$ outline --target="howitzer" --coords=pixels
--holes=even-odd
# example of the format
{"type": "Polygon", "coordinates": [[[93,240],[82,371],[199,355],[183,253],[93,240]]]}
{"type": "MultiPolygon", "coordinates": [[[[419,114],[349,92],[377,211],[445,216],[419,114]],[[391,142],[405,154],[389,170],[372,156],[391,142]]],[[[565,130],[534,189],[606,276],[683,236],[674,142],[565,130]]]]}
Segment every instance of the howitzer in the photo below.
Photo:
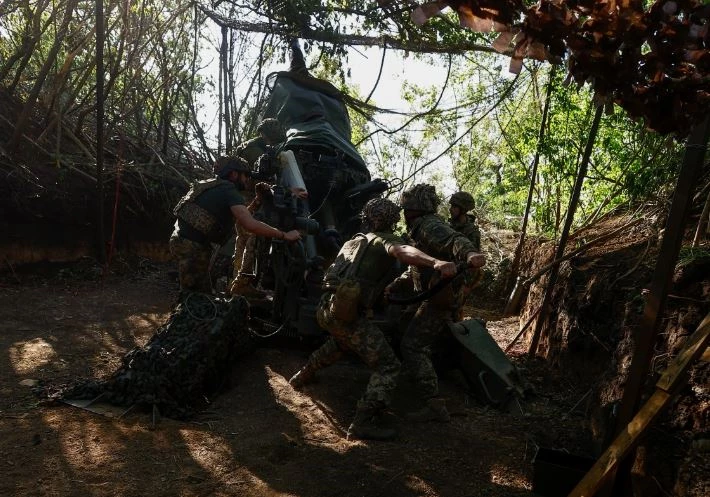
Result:
{"type": "MultiPolygon", "coordinates": [[[[324,333],[317,324],[315,314],[322,293],[321,284],[324,272],[337,253],[343,240],[360,230],[360,220],[359,213],[365,202],[390,188],[387,182],[378,179],[358,185],[338,194],[337,208],[332,208],[328,193],[322,198],[312,196],[310,184],[304,181],[300,173],[300,165],[291,151],[280,151],[270,162],[279,164],[276,180],[278,184],[266,190],[261,186],[260,197],[260,209],[254,214],[257,218],[284,231],[299,229],[304,236],[301,242],[291,244],[278,241],[260,240],[258,244],[256,272],[257,280],[264,289],[273,291],[273,297],[269,303],[255,303],[254,324],[261,329],[258,333],[269,335],[277,331],[287,335],[295,335],[302,338],[323,337],[324,333]],[[295,193],[304,187],[308,192],[308,198],[301,197],[295,193]],[[311,211],[311,201],[315,198],[318,202],[317,207],[311,211]]],[[[338,187],[332,176],[321,179],[328,181],[330,191],[338,187]]]]}
{"type": "Polygon", "coordinates": [[[256,278],[261,287],[274,293],[272,299],[252,303],[253,323],[267,333],[295,334],[300,337],[324,336],[315,319],[315,312],[322,293],[321,282],[326,268],[335,258],[343,242],[360,231],[361,223],[359,215],[366,202],[392,188],[391,184],[379,179],[372,179],[363,158],[351,141],[351,123],[342,93],[329,82],[311,76],[303,63],[303,55],[296,41],[292,45],[292,62],[290,70],[269,74],[265,80],[270,92],[262,117],[276,119],[285,130],[286,139],[282,144],[267,148],[254,167],[253,177],[273,185],[255,215],[263,221],[284,231],[299,229],[302,233],[302,242],[289,244],[281,241],[259,240],[256,255],[256,278]],[[293,193],[306,189],[307,199],[293,193]]]}

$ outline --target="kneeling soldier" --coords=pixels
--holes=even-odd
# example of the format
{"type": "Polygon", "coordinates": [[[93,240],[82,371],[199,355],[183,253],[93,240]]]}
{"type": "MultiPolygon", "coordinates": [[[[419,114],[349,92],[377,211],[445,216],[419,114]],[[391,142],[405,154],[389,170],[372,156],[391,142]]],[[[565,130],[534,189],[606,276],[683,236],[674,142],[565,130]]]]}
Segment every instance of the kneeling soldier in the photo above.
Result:
{"type": "Polygon", "coordinates": [[[348,437],[363,439],[392,439],[396,434],[394,429],[380,426],[377,421],[380,414],[389,406],[391,393],[395,387],[400,368],[400,363],[381,330],[367,318],[368,313],[383,294],[384,289],[391,280],[396,260],[415,266],[427,267],[440,272],[443,277],[452,277],[457,269],[453,263],[436,259],[405,243],[402,239],[392,233],[393,227],[400,217],[400,208],[390,200],[377,198],[369,201],[365,206],[362,213],[367,234],[359,234],[344,244],[334,262],[325,273],[323,285],[325,290],[317,312],[318,323],[331,335],[323,346],[311,354],[305,366],[291,378],[290,383],[295,388],[299,388],[314,379],[317,370],[334,363],[348,350],[356,353],[372,371],[366,391],[358,403],[355,417],[348,430],[348,437]]]}

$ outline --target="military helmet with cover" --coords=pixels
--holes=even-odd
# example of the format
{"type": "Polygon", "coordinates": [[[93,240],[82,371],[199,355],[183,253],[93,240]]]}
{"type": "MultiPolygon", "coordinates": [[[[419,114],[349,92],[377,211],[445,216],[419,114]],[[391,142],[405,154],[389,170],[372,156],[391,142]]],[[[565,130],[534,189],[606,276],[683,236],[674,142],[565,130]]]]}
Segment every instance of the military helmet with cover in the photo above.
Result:
{"type": "Polygon", "coordinates": [[[475,201],[472,195],[465,191],[460,191],[453,194],[450,199],[449,203],[460,208],[465,212],[468,212],[475,208],[475,201]]]}
{"type": "Polygon", "coordinates": [[[285,130],[279,121],[274,118],[266,118],[261,121],[256,130],[268,141],[272,144],[280,143],[286,141],[286,134],[285,130]]]}
{"type": "Polygon", "coordinates": [[[391,229],[395,223],[399,222],[401,208],[393,202],[388,199],[382,198],[375,198],[368,201],[363,208],[362,213],[364,224],[368,231],[385,231],[391,229]]]}
{"type": "Polygon", "coordinates": [[[440,200],[436,193],[436,189],[433,185],[425,184],[418,184],[403,192],[400,200],[400,204],[404,210],[414,210],[429,213],[435,212],[440,202],[440,200]]]}
{"type": "Polygon", "coordinates": [[[215,162],[213,169],[215,175],[222,179],[226,179],[232,171],[244,173],[251,175],[252,171],[247,161],[240,157],[236,156],[220,156],[215,162]]]}

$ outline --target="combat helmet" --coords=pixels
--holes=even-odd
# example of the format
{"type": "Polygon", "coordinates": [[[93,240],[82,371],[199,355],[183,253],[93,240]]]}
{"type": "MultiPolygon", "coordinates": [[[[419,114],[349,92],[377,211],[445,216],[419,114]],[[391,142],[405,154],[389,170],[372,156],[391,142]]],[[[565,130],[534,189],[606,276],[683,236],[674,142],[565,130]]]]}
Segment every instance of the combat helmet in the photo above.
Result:
{"type": "Polygon", "coordinates": [[[266,118],[261,121],[256,130],[267,140],[272,144],[280,143],[286,141],[286,134],[284,128],[278,120],[274,118],[266,118]]]}
{"type": "Polygon", "coordinates": [[[475,201],[472,195],[465,191],[458,191],[451,196],[449,203],[460,208],[465,212],[467,212],[475,208],[475,201]]]}
{"type": "Polygon", "coordinates": [[[249,174],[252,172],[247,161],[240,157],[236,156],[220,156],[215,162],[213,169],[215,175],[222,179],[226,179],[231,171],[241,172],[249,174]]]}
{"type": "Polygon", "coordinates": [[[385,231],[391,229],[394,224],[399,221],[401,208],[391,201],[384,198],[375,198],[368,201],[363,208],[362,213],[364,224],[368,231],[385,231]]]}
{"type": "Polygon", "coordinates": [[[400,200],[400,204],[404,210],[415,210],[430,213],[435,212],[440,202],[440,200],[436,193],[436,189],[433,185],[425,184],[418,184],[413,187],[403,192],[400,200]]]}

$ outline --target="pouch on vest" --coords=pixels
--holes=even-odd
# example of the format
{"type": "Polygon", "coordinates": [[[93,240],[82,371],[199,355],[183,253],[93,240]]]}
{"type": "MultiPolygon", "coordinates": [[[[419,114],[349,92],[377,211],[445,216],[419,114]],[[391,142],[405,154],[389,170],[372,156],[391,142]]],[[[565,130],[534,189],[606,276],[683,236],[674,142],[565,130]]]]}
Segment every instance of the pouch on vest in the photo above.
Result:
{"type": "Polygon", "coordinates": [[[331,304],[331,309],[334,317],[343,322],[351,322],[357,319],[359,311],[359,304],[361,293],[360,285],[357,281],[351,280],[345,280],[339,284],[335,291],[331,304]]]}
{"type": "Polygon", "coordinates": [[[374,238],[358,233],[354,238],[344,244],[334,262],[328,270],[324,278],[324,286],[334,292],[331,304],[332,313],[339,320],[345,322],[353,322],[357,317],[360,309],[361,291],[360,284],[355,277],[361,261],[369,245],[374,238]]]}

